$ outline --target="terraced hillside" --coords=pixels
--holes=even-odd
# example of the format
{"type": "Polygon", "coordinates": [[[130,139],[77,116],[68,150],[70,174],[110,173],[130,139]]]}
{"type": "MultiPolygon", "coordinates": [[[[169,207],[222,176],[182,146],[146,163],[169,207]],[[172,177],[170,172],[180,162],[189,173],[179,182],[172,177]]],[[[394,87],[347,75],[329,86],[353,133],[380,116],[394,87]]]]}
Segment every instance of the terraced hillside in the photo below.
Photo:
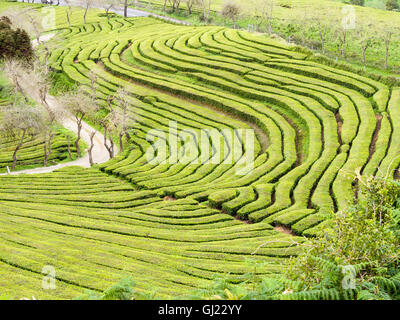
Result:
{"type": "Polygon", "coordinates": [[[89,170],[73,168],[42,176],[0,178],[0,208],[2,223],[0,258],[0,269],[4,275],[14,270],[13,277],[2,277],[1,284],[12,295],[35,294],[43,265],[55,265],[60,283],[57,293],[40,291],[42,297],[70,297],[83,288],[104,289],[125,272],[132,274],[141,290],[157,288],[164,297],[180,296],[205,285],[218,273],[230,273],[233,278],[248,272],[246,258],[253,257],[268,263],[260,273],[279,272],[286,258],[299,250],[292,242],[300,238],[273,230],[273,226],[284,225],[300,235],[314,235],[326,222],[325,213],[344,209],[354,196],[352,184],[356,169],[372,175],[379,170],[395,175],[400,162],[396,157],[400,152],[400,88],[391,89],[378,82],[314,62],[311,57],[283,43],[245,32],[217,27],[191,27],[177,26],[149,18],[124,19],[114,18],[108,22],[104,19],[95,23],[60,28],[58,47],[50,57],[51,66],[89,89],[89,71],[97,74],[98,92],[106,108],[106,98],[122,86],[129,92],[129,115],[138,122],[131,132],[131,147],[112,161],[89,170]],[[175,162],[176,150],[185,155],[189,133],[195,139],[201,136],[201,129],[213,130],[220,144],[196,142],[196,154],[185,163],[175,162]],[[149,162],[149,152],[157,141],[166,144],[167,161],[149,162]],[[254,169],[240,175],[236,175],[240,162],[250,155],[254,157],[254,169]],[[256,135],[254,143],[246,137],[238,135],[228,136],[232,129],[253,129],[256,135]],[[231,161],[216,162],[211,160],[218,154],[231,161]],[[18,287],[21,280],[29,284],[28,289],[18,287]],[[171,124],[178,129],[171,131],[171,124]]]}
{"type": "Polygon", "coordinates": [[[230,272],[233,278],[247,272],[248,267],[243,260],[266,241],[274,241],[260,248],[254,258],[266,260],[271,263],[259,272],[279,272],[282,259],[298,250],[291,245],[290,236],[275,231],[266,223],[246,224],[192,199],[182,199],[175,201],[164,201],[155,190],[137,191],[127,182],[92,169],[88,170],[71,167],[52,174],[23,177],[2,177],[0,187],[0,208],[2,224],[0,236],[0,264],[2,293],[17,297],[33,295],[38,298],[70,298],[79,295],[84,289],[103,290],[116,282],[125,274],[132,274],[138,289],[152,291],[156,288],[161,297],[181,296],[207,284],[218,273],[230,272]],[[41,290],[42,269],[47,264],[56,268],[58,282],[57,291],[41,290]]]}
{"type": "MultiPolygon", "coordinates": [[[[296,51],[284,44],[245,32],[216,27],[189,27],[175,26],[147,18],[130,20],[114,19],[110,22],[63,29],[61,36],[69,49],[57,49],[51,57],[53,67],[66,73],[69,77],[82,84],[88,84],[88,71],[97,73],[103,99],[122,85],[131,93],[132,117],[139,117],[139,125],[134,135],[135,143],[130,153],[103,166],[102,170],[120,175],[140,188],[155,190],[180,198],[190,198],[203,201],[218,194],[219,205],[233,214],[254,222],[263,221],[277,223],[291,216],[290,223],[296,232],[310,234],[313,227],[322,221],[321,213],[344,208],[353,197],[352,178],[356,169],[361,168],[364,173],[376,173],[378,164],[385,172],[396,151],[397,112],[399,89],[392,90],[378,82],[313,62],[307,55],[296,51]],[[165,163],[158,165],[147,164],[144,155],[150,144],[145,138],[149,130],[154,128],[167,131],[171,120],[177,122],[178,128],[200,129],[205,128],[254,128],[257,135],[255,146],[255,169],[242,177],[232,176],[234,165],[205,163],[201,165],[185,164],[170,165],[165,163]]],[[[399,166],[399,159],[391,163],[391,171],[399,166]]],[[[241,140],[243,156],[248,146],[241,140]]],[[[226,157],[232,148],[228,144],[226,157]]]]}

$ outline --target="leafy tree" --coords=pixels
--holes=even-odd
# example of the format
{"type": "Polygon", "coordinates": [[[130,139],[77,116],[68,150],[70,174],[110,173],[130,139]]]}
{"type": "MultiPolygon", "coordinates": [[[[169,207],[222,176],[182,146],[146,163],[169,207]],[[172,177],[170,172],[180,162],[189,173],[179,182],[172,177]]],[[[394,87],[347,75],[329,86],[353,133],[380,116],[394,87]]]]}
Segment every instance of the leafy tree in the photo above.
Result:
{"type": "Polygon", "coordinates": [[[7,17],[0,17],[0,58],[5,59],[13,59],[22,60],[25,62],[30,62],[34,55],[29,35],[25,30],[18,28],[14,29],[10,19],[7,17]]]}
{"type": "Polygon", "coordinates": [[[350,2],[349,0],[350,4],[362,6],[366,5],[365,4],[365,0],[350,0],[350,2]]]}
{"type": "Polygon", "coordinates": [[[332,216],[331,225],[322,232],[319,239],[310,240],[304,245],[306,249],[298,258],[292,258],[286,273],[286,287],[289,292],[286,298],[302,299],[306,298],[313,299],[390,299],[396,297],[400,291],[400,270],[398,266],[400,259],[400,254],[397,249],[400,242],[397,235],[399,228],[398,221],[395,217],[400,207],[400,183],[384,177],[363,177],[358,173],[357,178],[359,190],[357,203],[344,212],[340,212],[332,216]]]}
{"type": "Polygon", "coordinates": [[[386,10],[390,10],[391,11],[395,10],[399,10],[400,8],[398,0],[386,0],[386,10]]]}

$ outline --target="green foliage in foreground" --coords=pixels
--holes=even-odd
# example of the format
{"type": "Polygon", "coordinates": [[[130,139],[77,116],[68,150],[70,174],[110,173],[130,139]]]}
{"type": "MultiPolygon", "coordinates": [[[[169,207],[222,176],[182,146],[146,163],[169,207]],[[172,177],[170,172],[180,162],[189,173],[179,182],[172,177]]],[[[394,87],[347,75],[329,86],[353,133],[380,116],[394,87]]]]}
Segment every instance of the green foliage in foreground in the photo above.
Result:
{"type": "Polygon", "coordinates": [[[336,215],[332,220],[332,224],[320,234],[320,238],[310,240],[304,245],[306,249],[302,254],[290,260],[289,265],[283,276],[272,278],[264,278],[257,282],[246,281],[237,286],[220,279],[208,291],[204,291],[197,297],[204,298],[237,299],[284,299],[307,300],[321,299],[348,300],[363,300],[400,299],[400,270],[399,266],[400,256],[398,249],[399,244],[400,190],[400,184],[396,181],[382,177],[364,177],[358,176],[358,184],[360,189],[358,202],[345,212],[336,215]]]}
{"type": "Polygon", "coordinates": [[[94,291],[88,290],[80,296],[74,300],[132,300],[135,294],[134,285],[133,280],[129,277],[124,278],[116,284],[111,287],[107,289],[102,293],[99,293],[94,291]]]}

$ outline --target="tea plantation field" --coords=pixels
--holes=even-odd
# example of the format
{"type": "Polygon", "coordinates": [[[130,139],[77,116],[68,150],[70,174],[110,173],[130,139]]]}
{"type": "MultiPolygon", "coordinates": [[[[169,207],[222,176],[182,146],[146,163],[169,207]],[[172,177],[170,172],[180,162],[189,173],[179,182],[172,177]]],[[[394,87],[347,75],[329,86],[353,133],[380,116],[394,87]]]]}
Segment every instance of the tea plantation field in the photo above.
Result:
{"type": "MultiPolygon", "coordinates": [[[[89,89],[91,72],[97,76],[98,93],[105,107],[107,98],[123,86],[129,94],[129,116],[136,121],[129,148],[109,162],[87,169],[71,167],[46,175],[0,177],[0,285],[3,293],[13,297],[32,296],[39,298],[72,298],[86,289],[100,291],[115,283],[125,274],[133,275],[138,290],[149,292],[155,289],[162,298],[180,297],[208,285],[217,274],[227,274],[235,280],[250,270],[249,259],[266,262],[256,273],[264,274],[281,272],[287,258],[302,249],[293,242],[302,242],[300,235],[315,236],[328,222],[326,214],[344,209],[354,197],[353,180],[357,169],[366,174],[396,174],[400,161],[400,93],[400,88],[392,88],[368,78],[319,63],[307,52],[278,41],[246,32],[214,26],[178,26],[150,18],[92,18],[88,24],[59,25],[57,37],[50,41],[54,48],[49,59],[52,68],[89,89]],[[171,161],[151,162],[148,155],[155,141],[162,141],[171,135],[171,121],[179,127],[172,134],[177,139],[180,152],[185,152],[185,131],[200,133],[202,129],[215,130],[221,143],[218,151],[212,143],[197,143],[198,154],[185,163],[171,161]],[[45,265],[55,266],[58,287],[54,291],[41,289],[42,269],[45,265]],[[242,175],[236,174],[240,161],[253,152],[255,168],[242,175]],[[254,145],[239,136],[227,137],[231,129],[252,129],[255,133],[254,145]],[[203,155],[211,152],[232,160],[218,163],[210,160],[195,162],[203,155]],[[282,232],[273,228],[284,225],[289,232],[282,232]]],[[[172,160],[176,146],[167,138],[166,159],[172,160]]]]}

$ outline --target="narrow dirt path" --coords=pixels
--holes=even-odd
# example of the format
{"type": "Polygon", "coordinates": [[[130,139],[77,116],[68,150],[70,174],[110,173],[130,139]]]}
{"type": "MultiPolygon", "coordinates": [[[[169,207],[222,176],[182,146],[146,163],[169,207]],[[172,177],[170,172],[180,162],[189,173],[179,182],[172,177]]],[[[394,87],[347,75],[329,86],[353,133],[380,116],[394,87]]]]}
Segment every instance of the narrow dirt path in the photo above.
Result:
{"type": "MultiPolygon", "coordinates": [[[[109,154],[103,142],[104,138],[102,133],[93,128],[85,122],[82,122],[81,138],[89,147],[91,143],[90,136],[91,132],[96,132],[93,142],[94,142],[94,147],[92,153],[94,164],[100,164],[109,161],[109,154]]],[[[49,173],[62,168],[73,166],[78,166],[86,168],[90,168],[89,155],[85,154],[84,156],[74,161],[62,163],[52,166],[16,171],[10,173],[10,175],[31,174],[49,173]]],[[[39,97],[35,94],[34,85],[23,79],[20,83],[22,88],[30,97],[36,101],[40,101],[39,97]]],[[[72,115],[66,115],[60,123],[65,128],[73,132],[77,132],[77,125],[72,115]]],[[[63,107],[59,105],[57,99],[51,95],[47,95],[46,101],[49,107],[53,110],[59,110],[63,107]]],[[[40,38],[40,41],[49,41],[55,34],[47,34],[40,38]]],[[[33,41],[33,46],[37,46],[37,40],[33,41]]],[[[115,154],[118,154],[118,149],[116,147],[115,154]]],[[[0,174],[0,176],[9,175],[6,173],[4,174],[0,174]]]]}

